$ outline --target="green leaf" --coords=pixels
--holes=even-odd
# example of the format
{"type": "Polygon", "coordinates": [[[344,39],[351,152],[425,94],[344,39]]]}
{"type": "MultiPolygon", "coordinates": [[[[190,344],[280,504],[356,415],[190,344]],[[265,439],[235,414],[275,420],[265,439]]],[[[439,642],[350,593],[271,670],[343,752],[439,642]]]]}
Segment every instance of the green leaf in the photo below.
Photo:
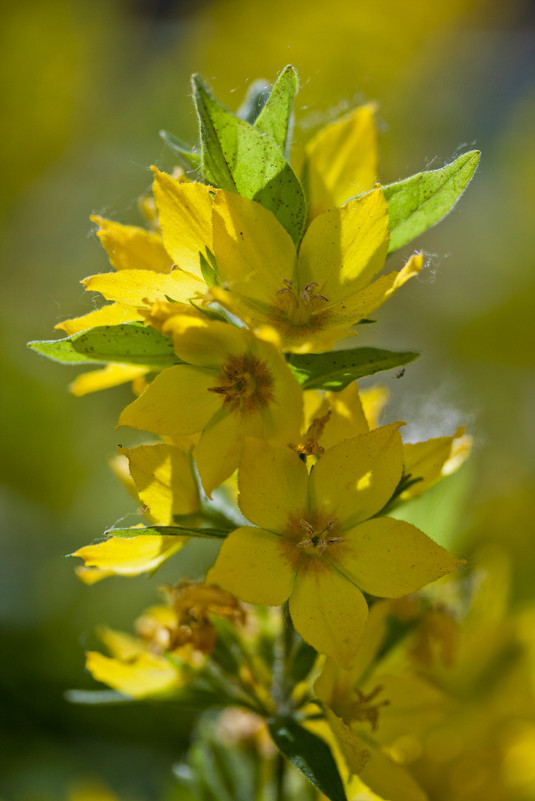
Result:
{"type": "Polygon", "coordinates": [[[441,169],[419,173],[399,182],[384,186],[382,190],[388,204],[390,231],[390,240],[389,253],[397,250],[437,223],[448,214],[467,187],[479,162],[480,151],[475,150],[466,153],[441,169]]]}
{"type": "Polygon", "coordinates": [[[191,149],[172,134],[162,129],[159,133],[161,137],[174,153],[178,155],[188,170],[198,170],[201,166],[201,157],[199,153],[191,149]]]}
{"type": "Polygon", "coordinates": [[[288,363],[296,378],[304,389],[322,389],[336,391],[340,391],[353,381],[379,372],[408,364],[420,355],[415,352],[395,352],[373,348],[363,347],[318,354],[292,354],[289,358],[288,363]]]}
{"type": "Polygon", "coordinates": [[[152,526],[154,527],[134,528],[128,528],[124,529],[114,528],[105,531],[105,535],[126,538],[131,538],[143,535],[168,536],[175,536],[196,538],[217,539],[224,539],[229,533],[229,529],[223,529],[196,527],[162,526],[152,526]]]}
{"type": "Polygon", "coordinates": [[[288,160],[289,156],[290,137],[294,103],[299,87],[298,73],[293,66],[287,65],[281,73],[274,84],[270,95],[254,124],[256,129],[270,138],[288,160]]]}
{"type": "Polygon", "coordinates": [[[151,327],[138,322],[134,322],[113,326],[99,326],[63,339],[31,342],[27,345],[40,354],[56,361],[72,364],[110,362],[144,365],[159,370],[181,362],[174,352],[172,340],[151,327]]]}
{"type": "Polygon", "coordinates": [[[297,178],[277,147],[269,138],[243,120],[234,115],[213,97],[198,76],[194,75],[192,79],[195,104],[199,120],[204,177],[217,187],[238,193],[244,197],[258,202],[266,208],[272,211],[296,242],[300,240],[306,215],[306,206],[303,191],[297,178]]]}
{"type": "Polygon", "coordinates": [[[215,259],[211,251],[207,248],[207,255],[206,256],[201,252],[199,251],[201,272],[204,280],[209,287],[219,284],[219,276],[215,259]]]}
{"type": "Polygon", "coordinates": [[[303,728],[292,718],[288,716],[274,718],[268,721],[270,733],[276,745],[284,756],[288,758],[306,777],[313,784],[331,801],[347,801],[342,781],[332,754],[325,741],[303,728]]]}
{"type": "Polygon", "coordinates": [[[249,87],[243,102],[237,111],[237,116],[249,123],[253,125],[268,99],[270,94],[271,86],[269,82],[261,79],[253,82],[249,87]]]}
{"type": "Polygon", "coordinates": [[[293,653],[289,668],[289,674],[293,682],[296,684],[304,680],[312,669],[319,655],[314,648],[304,641],[301,641],[293,653]]]}

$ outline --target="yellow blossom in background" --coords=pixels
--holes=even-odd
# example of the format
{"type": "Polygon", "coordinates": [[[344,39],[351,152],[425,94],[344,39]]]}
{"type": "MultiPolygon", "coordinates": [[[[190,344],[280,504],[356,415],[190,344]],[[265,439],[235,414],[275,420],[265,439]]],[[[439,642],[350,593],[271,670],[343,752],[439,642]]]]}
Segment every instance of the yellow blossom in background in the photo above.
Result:
{"type": "Polygon", "coordinates": [[[251,442],[244,450],[239,471],[239,509],[256,527],[240,527],[227,537],[207,578],[250,603],[277,605],[289,600],[289,609],[295,628],[315,649],[330,656],[340,665],[348,666],[354,657],[364,630],[368,610],[362,591],[382,597],[397,597],[414,592],[427,583],[455,569],[458,561],[412,525],[394,519],[376,517],[391,498],[402,476],[402,442],[395,423],[342,442],[325,452],[309,474],[303,462],[293,450],[251,442]]]}
{"type": "Polygon", "coordinates": [[[124,409],[119,419],[119,424],[166,435],[183,435],[203,431],[194,454],[205,491],[209,494],[235,471],[238,465],[244,438],[250,436],[281,442],[288,442],[299,429],[302,417],[302,391],[276,347],[276,341],[268,331],[265,339],[253,335],[251,331],[215,321],[185,316],[177,312],[162,328],[163,332],[172,336],[176,353],[186,363],[169,368],[159,374],[140,397],[124,409]]]}

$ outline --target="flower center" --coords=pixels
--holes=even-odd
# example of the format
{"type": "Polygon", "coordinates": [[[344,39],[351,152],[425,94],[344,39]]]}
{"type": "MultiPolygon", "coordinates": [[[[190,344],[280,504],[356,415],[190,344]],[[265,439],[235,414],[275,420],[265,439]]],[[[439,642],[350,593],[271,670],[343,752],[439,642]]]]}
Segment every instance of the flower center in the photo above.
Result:
{"type": "Polygon", "coordinates": [[[383,690],[383,685],[379,685],[367,694],[363,693],[360,689],[354,688],[353,692],[356,697],[349,704],[345,704],[341,715],[346,723],[357,721],[368,722],[371,726],[371,730],[377,730],[380,709],[390,704],[389,700],[378,701],[377,697],[383,690]]]}
{"type": "Polygon", "coordinates": [[[314,291],[318,284],[317,282],[309,282],[300,292],[295,289],[291,280],[285,279],[283,281],[284,286],[276,292],[277,304],[284,313],[290,323],[296,327],[306,326],[311,322],[312,315],[322,310],[325,305],[328,301],[328,298],[321,294],[314,291]]]}
{"type": "Polygon", "coordinates": [[[222,370],[217,379],[217,385],[209,388],[209,391],[217,393],[223,396],[223,406],[230,406],[230,411],[239,411],[246,414],[257,411],[266,406],[274,399],[274,381],[265,361],[249,354],[230,356],[224,364],[222,370]]]}
{"type": "Polygon", "coordinates": [[[320,529],[315,527],[307,520],[300,518],[299,525],[305,535],[296,543],[296,547],[308,555],[315,556],[321,556],[329,545],[345,542],[342,537],[335,536],[333,529],[337,522],[336,518],[332,519],[320,529]]]}

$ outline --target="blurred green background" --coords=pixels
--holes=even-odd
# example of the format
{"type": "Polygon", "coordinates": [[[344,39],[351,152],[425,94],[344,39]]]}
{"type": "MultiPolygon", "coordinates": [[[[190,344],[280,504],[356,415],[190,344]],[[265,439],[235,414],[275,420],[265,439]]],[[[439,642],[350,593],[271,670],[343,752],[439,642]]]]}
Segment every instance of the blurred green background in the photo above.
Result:
{"type": "MultiPolygon", "coordinates": [[[[0,796],[7,801],[44,801],[67,798],[68,788],[82,777],[99,777],[124,799],[174,799],[170,767],[186,744],[188,720],[156,707],[94,708],[71,706],[62,697],[66,688],[94,686],[84,671],[84,649],[99,622],[129,629],[134,617],[156,598],[157,583],[175,575],[172,565],[153,579],[111,580],[86,588],[74,577],[73,562],[62,557],[136,511],[105,463],[120,441],[113,425],[130,392],[123,388],[74,400],[65,389],[75,373],[26,351],[26,340],[51,338],[54,323],[93,308],[78,280],[108,267],[88,217],[94,211],[124,222],[139,222],[136,199],[151,186],[150,163],[170,170],[174,161],[157,135],[162,127],[193,143],[197,139],[188,76],[198,70],[222,100],[235,109],[252,79],[272,79],[285,64],[294,63],[302,78],[295,138],[302,141],[321,125],[358,102],[377,99],[381,129],[381,180],[386,183],[450,161],[461,151],[477,147],[483,151],[480,169],[462,202],[446,220],[418,241],[429,256],[428,268],[381,310],[364,343],[424,351],[422,359],[408,368],[402,380],[384,379],[393,396],[388,417],[406,419],[411,437],[451,434],[463,423],[476,440],[471,464],[420,501],[413,517],[430,534],[466,557],[482,542],[502,543],[513,563],[513,601],[517,606],[535,598],[532,509],[535,471],[535,229],[532,198],[535,175],[535,4],[526,0],[389,0],[197,1],[162,0],[26,0],[0,6],[0,100],[3,117],[1,223],[2,292],[0,325],[2,369],[1,504],[2,536],[0,623],[2,646],[0,665],[0,796]]],[[[186,567],[194,575],[207,555],[191,552],[186,567]]]]}

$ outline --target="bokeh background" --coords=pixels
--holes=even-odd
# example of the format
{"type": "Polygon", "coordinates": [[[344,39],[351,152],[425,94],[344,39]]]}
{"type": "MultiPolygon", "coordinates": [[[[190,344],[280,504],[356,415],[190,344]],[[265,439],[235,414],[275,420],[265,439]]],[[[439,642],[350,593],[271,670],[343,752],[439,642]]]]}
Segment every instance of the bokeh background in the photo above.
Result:
{"type": "MultiPolygon", "coordinates": [[[[155,601],[158,582],[177,573],[133,580],[114,579],[86,588],[73,575],[73,561],[62,557],[136,511],[106,465],[119,440],[113,422],[130,395],[125,387],[75,400],[65,390],[75,371],[47,361],[26,350],[26,340],[51,338],[54,323],[92,308],[78,280],[108,267],[88,217],[94,211],[124,222],[139,222],[136,199],[150,187],[150,163],[170,170],[174,160],[157,135],[162,127],[193,143],[197,140],[188,76],[198,70],[222,100],[235,109],[252,79],[273,77],[288,62],[299,68],[302,85],[297,104],[296,140],[305,140],[316,128],[360,101],[378,100],[381,131],[381,180],[386,183],[448,162],[465,149],[482,149],[481,168],[455,212],[418,242],[429,256],[428,269],[381,309],[368,341],[390,348],[424,350],[401,380],[384,379],[393,396],[390,416],[406,419],[412,436],[450,434],[463,422],[476,440],[472,462],[417,504],[412,518],[439,541],[476,560],[480,543],[496,543],[512,567],[512,610],[535,599],[535,569],[533,511],[535,483],[535,230],[533,202],[535,179],[535,4],[526,0],[328,0],[213,0],[92,0],[26,0],[0,4],[1,208],[1,519],[0,796],[7,801],[63,800],[78,781],[103,780],[121,799],[178,799],[169,767],[186,746],[188,719],[155,707],[89,708],[66,703],[66,688],[94,686],[84,671],[84,649],[98,623],[127,628],[143,607],[155,601]]],[[[197,574],[210,555],[192,549],[184,569],[197,574]]]]}

